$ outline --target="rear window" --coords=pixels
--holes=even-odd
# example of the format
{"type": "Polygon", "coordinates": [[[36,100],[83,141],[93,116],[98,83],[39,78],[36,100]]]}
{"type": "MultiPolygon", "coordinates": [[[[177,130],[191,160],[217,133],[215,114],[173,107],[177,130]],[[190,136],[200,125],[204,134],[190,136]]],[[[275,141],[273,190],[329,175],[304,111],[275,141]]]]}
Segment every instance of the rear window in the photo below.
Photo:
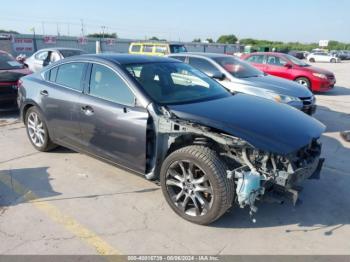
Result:
{"type": "Polygon", "coordinates": [[[22,69],[23,67],[23,65],[19,63],[10,55],[6,53],[0,53],[0,70],[5,70],[18,69],[22,69]]]}
{"type": "Polygon", "coordinates": [[[168,51],[166,46],[156,46],[155,49],[156,51],[154,52],[159,53],[166,54],[168,51]]]}
{"type": "Polygon", "coordinates": [[[58,70],[55,83],[60,84],[78,91],[82,91],[82,87],[81,83],[85,64],[83,63],[68,63],[62,65],[58,67],[58,70]]]}
{"type": "Polygon", "coordinates": [[[82,50],[60,50],[60,52],[64,58],[74,56],[85,54],[86,54],[86,52],[82,50]]]}

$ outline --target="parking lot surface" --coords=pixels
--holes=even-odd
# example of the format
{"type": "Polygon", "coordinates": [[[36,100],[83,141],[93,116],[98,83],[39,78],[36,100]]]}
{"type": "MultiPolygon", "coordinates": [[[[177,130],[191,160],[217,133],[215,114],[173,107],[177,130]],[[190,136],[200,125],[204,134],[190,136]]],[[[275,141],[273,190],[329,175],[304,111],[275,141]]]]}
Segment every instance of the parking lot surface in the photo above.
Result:
{"type": "Polygon", "coordinates": [[[27,138],[24,126],[17,119],[17,113],[0,113],[0,254],[7,254],[338,254],[350,254],[350,143],[341,140],[339,132],[350,129],[350,62],[337,64],[317,64],[317,66],[333,71],[337,78],[337,86],[331,92],[324,94],[317,94],[318,111],[315,117],[327,126],[327,130],[322,138],[323,146],[323,155],[326,160],[320,181],[306,181],[301,197],[302,203],[294,207],[290,203],[282,205],[263,203],[259,204],[259,211],[256,216],[257,223],[252,223],[247,211],[235,207],[221,219],[208,227],[195,225],[185,221],[173,213],[167,205],[158,186],[138,176],[87,156],[63,148],[59,148],[49,153],[41,153],[34,150],[27,138]]]}

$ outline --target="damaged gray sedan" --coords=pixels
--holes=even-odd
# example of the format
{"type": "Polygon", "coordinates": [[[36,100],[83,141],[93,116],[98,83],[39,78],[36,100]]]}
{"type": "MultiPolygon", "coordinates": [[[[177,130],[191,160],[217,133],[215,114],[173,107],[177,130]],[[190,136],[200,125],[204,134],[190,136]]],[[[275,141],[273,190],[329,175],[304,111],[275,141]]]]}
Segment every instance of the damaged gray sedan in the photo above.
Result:
{"type": "Polygon", "coordinates": [[[160,182],[166,201],[175,212],[186,220],[199,224],[209,224],[221,217],[231,206],[249,207],[251,215],[257,211],[256,202],[265,198],[278,199],[273,194],[291,196],[296,203],[299,183],[309,178],[318,178],[322,167],[320,136],[326,129],[320,122],[289,106],[253,96],[242,94],[231,95],[220,84],[190,66],[173,59],[127,55],[85,55],[60,61],[41,72],[22,78],[19,89],[19,102],[22,118],[27,128],[29,140],[37,150],[48,151],[59,145],[90,155],[140,174],[149,180],[160,182]]]}

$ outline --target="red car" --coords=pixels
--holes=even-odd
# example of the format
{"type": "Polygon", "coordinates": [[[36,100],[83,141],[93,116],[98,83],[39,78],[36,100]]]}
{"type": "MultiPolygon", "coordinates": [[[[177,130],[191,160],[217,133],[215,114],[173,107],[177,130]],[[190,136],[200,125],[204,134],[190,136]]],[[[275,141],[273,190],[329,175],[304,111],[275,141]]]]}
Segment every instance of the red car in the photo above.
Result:
{"type": "Polygon", "coordinates": [[[33,73],[24,67],[25,66],[19,63],[9,54],[5,52],[0,50],[0,110],[5,110],[17,108],[17,93],[18,81],[20,77],[33,73]]]}
{"type": "Polygon", "coordinates": [[[269,52],[263,52],[259,53],[253,53],[241,56],[241,58],[249,62],[257,68],[264,72],[268,74],[287,79],[295,81],[307,87],[312,91],[319,92],[324,92],[333,89],[336,82],[335,76],[332,72],[312,66],[290,55],[281,53],[269,52]]]}

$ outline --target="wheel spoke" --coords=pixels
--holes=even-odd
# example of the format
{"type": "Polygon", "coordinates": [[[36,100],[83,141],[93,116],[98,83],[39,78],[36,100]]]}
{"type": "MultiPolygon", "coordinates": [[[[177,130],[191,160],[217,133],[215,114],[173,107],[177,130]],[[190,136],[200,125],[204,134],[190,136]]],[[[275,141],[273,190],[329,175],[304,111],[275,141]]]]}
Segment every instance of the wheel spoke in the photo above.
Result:
{"type": "Polygon", "coordinates": [[[194,191],[196,192],[200,192],[212,194],[213,192],[212,193],[212,188],[209,186],[197,186],[194,191]]]}
{"type": "Polygon", "coordinates": [[[198,200],[202,207],[202,209],[208,211],[209,209],[209,205],[208,201],[204,198],[197,192],[195,192],[195,196],[197,200],[198,200]]]}
{"type": "Polygon", "coordinates": [[[41,146],[42,145],[44,144],[44,138],[42,134],[38,133],[37,135],[41,146]]]}
{"type": "Polygon", "coordinates": [[[173,196],[172,199],[176,202],[178,202],[182,197],[183,195],[184,197],[184,192],[182,189],[178,194],[173,196]]]}
{"type": "Polygon", "coordinates": [[[186,207],[190,199],[191,198],[187,195],[186,195],[184,200],[181,204],[181,209],[185,212],[186,211],[186,207]]]}
{"type": "Polygon", "coordinates": [[[188,172],[188,176],[191,182],[192,181],[194,180],[193,172],[192,174],[193,169],[193,165],[194,166],[192,162],[190,162],[189,165],[188,172]]]}
{"type": "Polygon", "coordinates": [[[198,217],[201,213],[198,203],[197,204],[196,198],[195,196],[191,196],[191,199],[194,204],[195,210],[196,217],[197,215],[198,217]]]}
{"type": "Polygon", "coordinates": [[[177,172],[173,169],[172,168],[168,170],[168,173],[174,178],[181,182],[182,182],[186,179],[177,172]]]}
{"type": "Polygon", "coordinates": [[[166,185],[170,186],[174,186],[182,189],[183,187],[182,183],[177,181],[173,179],[170,179],[166,180],[166,185]]]}
{"type": "Polygon", "coordinates": [[[186,177],[187,174],[184,166],[183,162],[179,162],[179,165],[182,171],[184,177],[186,177]]]}
{"type": "Polygon", "coordinates": [[[198,179],[193,180],[193,182],[191,183],[198,185],[196,184],[201,184],[207,181],[208,181],[208,177],[205,175],[203,176],[198,179]]]}

